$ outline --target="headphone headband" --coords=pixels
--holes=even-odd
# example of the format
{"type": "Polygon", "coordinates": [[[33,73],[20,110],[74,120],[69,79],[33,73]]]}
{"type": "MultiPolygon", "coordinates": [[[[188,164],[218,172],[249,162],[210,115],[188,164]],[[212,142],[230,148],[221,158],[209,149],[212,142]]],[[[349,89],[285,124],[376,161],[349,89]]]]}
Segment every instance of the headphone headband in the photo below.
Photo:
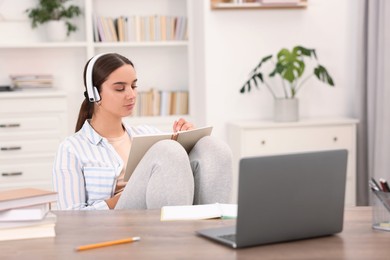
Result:
{"type": "Polygon", "coordinates": [[[93,70],[95,62],[102,56],[108,54],[106,53],[96,54],[89,62],[86,71],[86,86],[88,97],[89,102],[97,102],[101,99],[97,89],[93,84],[93,70]]]}

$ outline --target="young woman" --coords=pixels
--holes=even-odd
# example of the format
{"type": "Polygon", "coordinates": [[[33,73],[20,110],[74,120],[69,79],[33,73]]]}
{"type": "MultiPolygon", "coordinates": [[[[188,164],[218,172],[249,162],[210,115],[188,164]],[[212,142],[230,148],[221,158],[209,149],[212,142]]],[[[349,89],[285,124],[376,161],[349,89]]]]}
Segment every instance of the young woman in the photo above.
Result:
{"type": "MultiPolygon", "coordinates": [[[[131,115],[136,103],[137,91],[137,76],[132,62],[126,58],[116,53],[98,54],[89,60],[84,70],[85,99],[81,106],[75,134],[66,138],[60,145],[55,160],[53,170],[53,179],[54,187],[58,194],[58,209],[75,210],[118,209],[139,209],[160,208],[166,205],[184,205],[214,203],[216,202],[225,203],[229,202],[230,196],[232,172],[231,152],[226,144],[209,136],[199,140],[189,154],[176,141],[168,140],[161,141],[152,146],[144,156],[134,171],[128,182],[124,182],[124,175],[133,136],[146,134],[161,133],[158,129],[146,125],[140,126],[129,126],[122,123],[122,118],[131,115]]],[[[194,129],[193,125],[182,118],[173,123],[173,131],[194,129]]]]}

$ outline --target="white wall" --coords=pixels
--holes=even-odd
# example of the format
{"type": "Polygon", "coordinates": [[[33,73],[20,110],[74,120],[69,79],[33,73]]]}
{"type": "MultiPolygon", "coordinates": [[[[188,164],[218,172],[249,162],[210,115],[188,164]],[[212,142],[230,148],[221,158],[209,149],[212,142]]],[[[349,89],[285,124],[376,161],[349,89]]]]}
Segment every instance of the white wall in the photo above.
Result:
{"type": "Polygon", "coordinates": [[[203,0],[204,7],[205,67],[205,89],[206,123],[214,126],[214,133],[226,138],[225,127],[228,121],[239,119],[272,119],[273,111],[273,98],[266,88],[262,87],[260,91],[255,90],[248,94],[240,94],[239,89],[247,78],[249,72],[265,55],[274,54],[283,47],[290,48],[298,44],[310,48],[316,49],[319,60],[328,70],[334,79],[336,87],[331,88],[313,78],[307,83],[298,96],[300,100],[300,117],[337,116],[353,116],[354,88],[357,66],[357,41],[360,30],[358,26],[359,10],[357,1],[351,0],[308,0],[308,8],[300,10],[291,9],[271,10],[226,10],[210,11],[209,0],[203,0]]]}

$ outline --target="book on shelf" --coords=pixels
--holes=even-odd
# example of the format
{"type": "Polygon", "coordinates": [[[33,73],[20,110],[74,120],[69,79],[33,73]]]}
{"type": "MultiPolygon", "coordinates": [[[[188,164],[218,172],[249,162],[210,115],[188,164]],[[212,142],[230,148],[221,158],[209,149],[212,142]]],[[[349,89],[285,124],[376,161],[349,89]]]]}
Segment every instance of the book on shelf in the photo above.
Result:
{"type": "Polygon", "coordinates": [[[24,207],[14,208],[6,210],[1,210],[0,213],[0,224],[1,222],[12,221],[16,221],[37,220],[42,220],[49,211],[50,209],[50,204],[48,203],[40,203],[42,204],[38,204],[24,207]]]}
{"type": "Polygon", "coordinates": [[[154,16],[150,16],[148,17],[149,21],[149,27],[148,32],[149,30],[149,35],[150,41],[155,41],[156,39],[156,35],[155,26],[156,28],[155,24],[156,24],[155,18],[154,16]]]}
{"type": "Polygon", "coordinates": [[[123,16],[117,17],[114,21],[116,31],[118,40],[120,42],[124,42],[125,40],[125,33],[124,26],[125,20],[123,16]]]}
{"type": "Polygon", "coordinates": [[[237,218],[237,204],[224,204],[216,203],[214,204],[193,205],[175,206],[165,206],[161,208],[161,221],[166,221],[189,220],[198,220],[220,218],[237,218]]]}
{"type": "Polygon", "coordinates": [[[127,182],[131,176],[131,175],[145,154],[153,145],[159,141],[164,140],[175,140],[182,145],[185,150],[189,153],[198,140],[199,140],[203,137],[211,135],[212,129],[211,125],[206,127],[198,128],[192,130],[184,131],[180,131],[176,133],[167,133],[148,135],[144,135],[134,136],[132,139],[132,143],[129,154],[124,179],[127,182]]]}
{"type": "Polygon", "coordinates": [[[9,76],[14,87],[23,88],[44,88],[53,87],[53,76],[49,74],[11,74],[9,76]]]}
{"type": "Polygon", "coordinates": [[[160,33],[161,41],[166,41],[167,39],[167,17],[163,15],[161,16],[160,17],[160,28],[161,32],[160,33]]]}
{"type": "Polygon", "coordinates": [[[99,34],[98,29],[98,24],[97,17],[94,13],[92,16],[93,22],[93,36],[94,42],[100,42],[99,34]]]}
{"type": "Polygon", "coordinates": [[[109,17],[107,18],[106,18],[108,23],[110,38],[113,40],[111,41],[118,42],[118,36],[117,31],[114,24],[114,19],[110,17],[109,17]]]}
{"type": "Polygon", "coordinates": [[[25,221],[3,222],[0,223],[0,241],[15,240],[25,239],[40,238],[55,237],[55,224],[57,219],[55,214],[49,212],[43,220],[37,221],[25,221]]]}
{"type": "Polygon", "coordinates": [[[19,189],[7,190],[0,192],[0,210],[5,210],[23,207],[39,204],[48,203],[53,202],[57,200],[57,193],[52,191],[45,190],[32,188],[23,188],[19,189]]]}
{"type": "Polygon", "coordinates": [[[103,18],[99,16],[95,16],[95,22],[94,26],[95,28],[94,30],[96,33],[95,41],[98,42],[106,42],[107,40],[104,31],[104,27],[102,19],[103,18]]]}

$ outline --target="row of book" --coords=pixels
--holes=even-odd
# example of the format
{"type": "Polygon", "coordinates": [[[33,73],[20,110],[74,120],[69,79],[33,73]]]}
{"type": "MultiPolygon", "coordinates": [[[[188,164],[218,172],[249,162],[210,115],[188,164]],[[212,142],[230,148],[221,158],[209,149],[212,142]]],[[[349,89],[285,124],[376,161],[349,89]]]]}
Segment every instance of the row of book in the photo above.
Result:
{"type": "Polygon", "coordinates": [[[50,237],[55,237],[55,226],[57,219],[56,215],[51,212],[51,204],[57,200],[57,192],[31,188],[25,188],[21,189],[8,190],[0,192],[0,241],[50,237]]]}
{"type": "Polygon", "coordinates": [[[10,77],[12,86],[16,88],[48,88],[53,87],[53,76],[50,74],[13,74],[8,77],[10,77]]]}
{"type": "Polygon", "coordinates": [[[135,116],[157,116],[180,115],[184,115],[188,114],[188,110],[189,103],[188,99],[189,95],[188,91],[165,91],[154,89],[150,89],[152,90],[146,91],[138,92],[137,103],[132,115],[135,116]]]}
{"type": "Polygon", "coordinates": [[[157,41],[183,41],[188,38],[187,31],[187,18],[183,16],[169,16],[163,15],[143,16],[136,15],[132,16],[121,16],[116,18],[101,16],[95,16],[94,21],[94,36],[95,42],[134,42],[157,41]]]}

